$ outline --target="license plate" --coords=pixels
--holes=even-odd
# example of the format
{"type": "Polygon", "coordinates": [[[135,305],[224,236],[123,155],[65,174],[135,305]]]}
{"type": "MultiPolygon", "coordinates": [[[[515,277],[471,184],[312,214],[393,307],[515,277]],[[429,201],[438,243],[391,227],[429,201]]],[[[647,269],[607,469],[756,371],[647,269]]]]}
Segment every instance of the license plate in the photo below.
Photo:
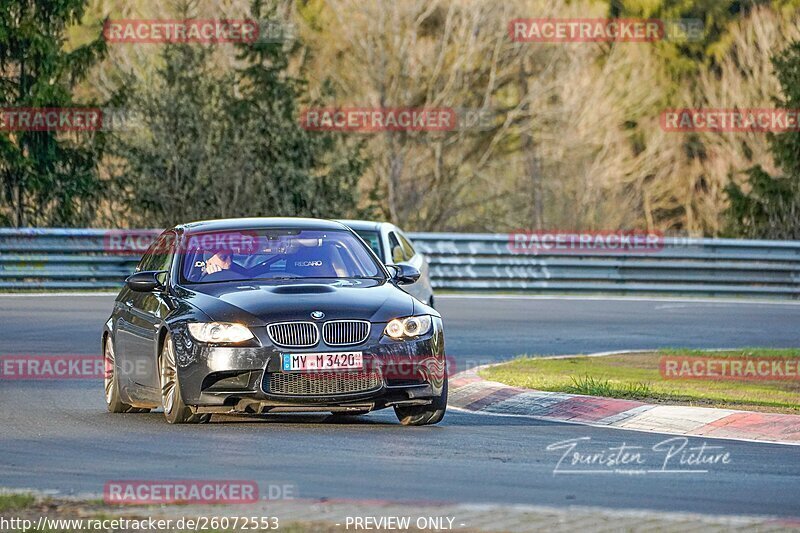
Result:
{"type": "Polygon", "coordinates": [[[362,352],[337,352],[335,353],[317,353],[295,354],[282,354],[282,371],[311,371],[330,370],[353,369],[363,369],[363,356],[362,352]]]}

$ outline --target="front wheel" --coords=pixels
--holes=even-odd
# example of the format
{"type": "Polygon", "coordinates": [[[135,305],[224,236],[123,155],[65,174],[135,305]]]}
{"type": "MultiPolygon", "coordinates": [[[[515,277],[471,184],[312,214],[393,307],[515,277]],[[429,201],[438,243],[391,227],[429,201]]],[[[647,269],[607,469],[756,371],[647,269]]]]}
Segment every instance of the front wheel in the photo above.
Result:
{"type": "Polygon", "coordinates": [[[166,335],[160,358],[160,375],[162,403],[166,420],[172,424],[206,423],[210,418],[211,414],[196,414],[183,402],[180,389],[174,347],[170,334],[166,335]]]}
{"type": "Polygon", "coordinates": [[[436,424],[442,420],[446,411],[448,392],[448,381],[446,375],[444,381],[441,395],[437,396],[431,404],[420,406],[396,406],[394,409],[397,417],[401,424],[411,426],[419,426],[436,424]]]}

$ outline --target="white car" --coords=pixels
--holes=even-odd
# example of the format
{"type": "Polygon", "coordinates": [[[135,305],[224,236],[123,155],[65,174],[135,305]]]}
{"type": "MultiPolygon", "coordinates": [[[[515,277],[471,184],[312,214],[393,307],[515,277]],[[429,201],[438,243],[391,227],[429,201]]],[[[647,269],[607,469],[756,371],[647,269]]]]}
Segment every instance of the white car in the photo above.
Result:
{"type": "Polygon", "coordinates": [[[410,239],[397,227],[391,223],[359,220],[338,220],[352,229],[368,244],[383,263],[387,265],[401,264],[407,264],[419,270],[421,275],[416,283],[400,287],[419,300],[433,307],[434,303],[434,296],[431,283],[427,258],[420,252],[416,250],[410,239]]]}

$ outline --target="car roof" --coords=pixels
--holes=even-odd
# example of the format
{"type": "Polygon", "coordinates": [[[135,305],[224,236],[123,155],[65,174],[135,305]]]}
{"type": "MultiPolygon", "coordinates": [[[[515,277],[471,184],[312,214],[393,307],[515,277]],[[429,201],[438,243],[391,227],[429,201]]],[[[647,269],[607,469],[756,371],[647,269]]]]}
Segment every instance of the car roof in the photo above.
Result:
{"type": "Polygon", "coordinates": [[[312,218],[292,217],[253,217],[249,218],[235,218],[199,221],[178,225],[175,230],[188,232],[225,231],[244,229],[288,228],[322,230],[338,230],[345,229],[344,225],[336,221],[312,218]]]}
{"type": "Polygon", "coordinates": [[[385,222],[362,220],[347,220],[341,219],[336,221],[344,224],[354,230],[373,231],[380,231],[382,226],[389,226],[392,224],[385,222]]]}

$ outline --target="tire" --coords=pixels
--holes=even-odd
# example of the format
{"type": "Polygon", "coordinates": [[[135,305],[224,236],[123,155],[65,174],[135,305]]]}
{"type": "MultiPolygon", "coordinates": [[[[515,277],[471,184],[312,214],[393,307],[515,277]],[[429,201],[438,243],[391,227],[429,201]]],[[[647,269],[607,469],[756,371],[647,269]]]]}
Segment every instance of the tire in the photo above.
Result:
{"type": "Polygon", "coordinates": [[[159,360],[159,374],[161,386],[161,395],[165,418],[170,424],[189,424],[204,423],[210,420],[211,414],[195,414],[183,401],[180,389],[173,342],[169,333],[165,337],[159,360]]]}
{"type": "Polygon", "coordinates": [[[108,411],[112,413],[145,413],[151,410],[147,408],[137,408],[122,401],[121,398],[116,369],[115,352],[113,345],[113,340],[108,336],[105,341],[103,346],[104,366],[104,389],[106,402],[108,411]]]}
{"type": "Polygon", "coordinates": [[[432,294],[431,296],[428,303],[429,307],[434,308],[435,308],[434,301],[434,297],[432,294]]]}
{"type": "Polygon", "coordinates": [[[402,425],[411,426],[419,426],[436,424],[442,420],[446,412],[448,392],[448,381],[446,375],[441,395],[435,398],[431,404],[422,406],[397,406],[394,408],[396,416],[402,425]]]}

